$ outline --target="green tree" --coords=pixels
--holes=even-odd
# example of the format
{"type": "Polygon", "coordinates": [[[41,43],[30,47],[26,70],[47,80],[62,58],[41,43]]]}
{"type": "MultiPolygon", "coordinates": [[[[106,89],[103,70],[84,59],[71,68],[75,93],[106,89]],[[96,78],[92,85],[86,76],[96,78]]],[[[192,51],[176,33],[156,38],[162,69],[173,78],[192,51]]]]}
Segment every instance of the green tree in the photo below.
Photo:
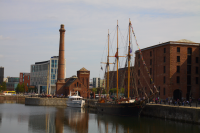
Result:
{"type": "Polygon", "coordinates": [[[92,88],[92,93],[93,91],[96,95],[97,93],[97,88],[92,88]]]}
{"type": "Polygon", "coordinates": [[[110,93],[112,95],[114,91],[112,90],[114,89],[110,89],[109,91],[109,95],[110,93]]]}
{"type": "Polygon", "coordinates": [[[25,86],[23,82],[21,86],[19,83],[15,89],[16,92],[19,93],[24,93],[25,89],[25,86]]]}
{"type": "Polygon", "coordinates": [[[2,82],[2,84],[0,84],[0,91],[5,91],[6,89],[6,82],[2,82]]]}

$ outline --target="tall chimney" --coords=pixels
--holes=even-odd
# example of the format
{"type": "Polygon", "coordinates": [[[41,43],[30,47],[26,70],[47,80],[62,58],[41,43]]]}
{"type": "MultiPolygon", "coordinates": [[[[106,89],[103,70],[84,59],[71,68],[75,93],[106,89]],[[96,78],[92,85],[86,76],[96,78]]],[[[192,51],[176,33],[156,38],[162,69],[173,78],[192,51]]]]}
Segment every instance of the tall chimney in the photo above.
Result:
{"type": "Polygon", "coordinates": [[[64,39],[65,31],[64,26],[65,25],[61,24],[61,27],[59,31],[60,31],[60,39],[59,50],[59,54],[58,69],[57,82],[65,82],[65,78],[64,80],[65,76],[65,65],[64,50],[64,39]]]}

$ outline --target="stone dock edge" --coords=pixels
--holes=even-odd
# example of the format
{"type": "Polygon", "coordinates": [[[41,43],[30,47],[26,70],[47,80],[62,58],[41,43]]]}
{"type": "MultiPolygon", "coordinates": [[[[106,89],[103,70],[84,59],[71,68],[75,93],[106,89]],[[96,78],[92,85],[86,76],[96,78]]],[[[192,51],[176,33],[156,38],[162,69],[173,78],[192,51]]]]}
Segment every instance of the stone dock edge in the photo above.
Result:
{"type": "MultiPolygon", "coordinates": [[[[141,116],[147,116],[165,119],[176,121],[184,122],[189,123],[200,124],[200,107],[192,107],[176,106],[170,105],[152,104],[146,104],[141,113],[141,116]]],[[[25,105],[42,106],[67,106],[66,103],[67,105],[68,98],[40,98],[26,97],[25,100],[25,105]]],[[[87,99],[86,102],[86,107],[95,109],[96,107],[97,100],[87,99]]]]}

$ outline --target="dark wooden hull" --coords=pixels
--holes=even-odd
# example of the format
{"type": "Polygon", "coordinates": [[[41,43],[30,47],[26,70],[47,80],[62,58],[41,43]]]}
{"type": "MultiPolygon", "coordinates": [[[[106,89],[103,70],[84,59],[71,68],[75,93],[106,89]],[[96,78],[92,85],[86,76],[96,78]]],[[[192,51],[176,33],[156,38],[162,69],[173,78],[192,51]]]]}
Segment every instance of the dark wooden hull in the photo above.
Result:
{"type": "Polygon", "coordinates": [[[142,110],[142,105],[134,103],[123,103],[119,104],[105,103],[97,103],[97,112],[100,113],[115,115],[122,116],[139,116],[142,110]]]}

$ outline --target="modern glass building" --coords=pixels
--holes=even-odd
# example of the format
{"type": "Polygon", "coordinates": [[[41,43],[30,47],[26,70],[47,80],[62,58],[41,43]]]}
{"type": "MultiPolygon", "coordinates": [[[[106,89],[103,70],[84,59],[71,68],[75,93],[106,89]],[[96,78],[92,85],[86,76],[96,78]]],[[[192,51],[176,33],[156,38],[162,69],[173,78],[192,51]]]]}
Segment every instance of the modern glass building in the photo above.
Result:
{"type": "Polygon", "coordinates": [[[97,88],[100,87],[100,78],[93,78],[93,88],[97,88]]]}
{"type": "MultiPolygon", "coordinates": [[[[30,85],[33,85],[37,87],[38,91],[39,94],[43,94],[42,93],[46,94],[47,92],[47,83],[48,85],[48,94],[54,94],[56,90],[57,75],[58,69],[58,56],[54,56],[49,59],[51,60],[40,62],[36,62],[35,64],[31,65],[31,68],[30,85]],[[47,82],[48,80],[48,84],[47,82]]],[[[65,78],[66,76],[66,68],[65,70],[65,78]]],[[[66,60],[64,61],[66,62],[66,60]]],[[[65,64],[66,67],[66,63],[65,64]]]]}

